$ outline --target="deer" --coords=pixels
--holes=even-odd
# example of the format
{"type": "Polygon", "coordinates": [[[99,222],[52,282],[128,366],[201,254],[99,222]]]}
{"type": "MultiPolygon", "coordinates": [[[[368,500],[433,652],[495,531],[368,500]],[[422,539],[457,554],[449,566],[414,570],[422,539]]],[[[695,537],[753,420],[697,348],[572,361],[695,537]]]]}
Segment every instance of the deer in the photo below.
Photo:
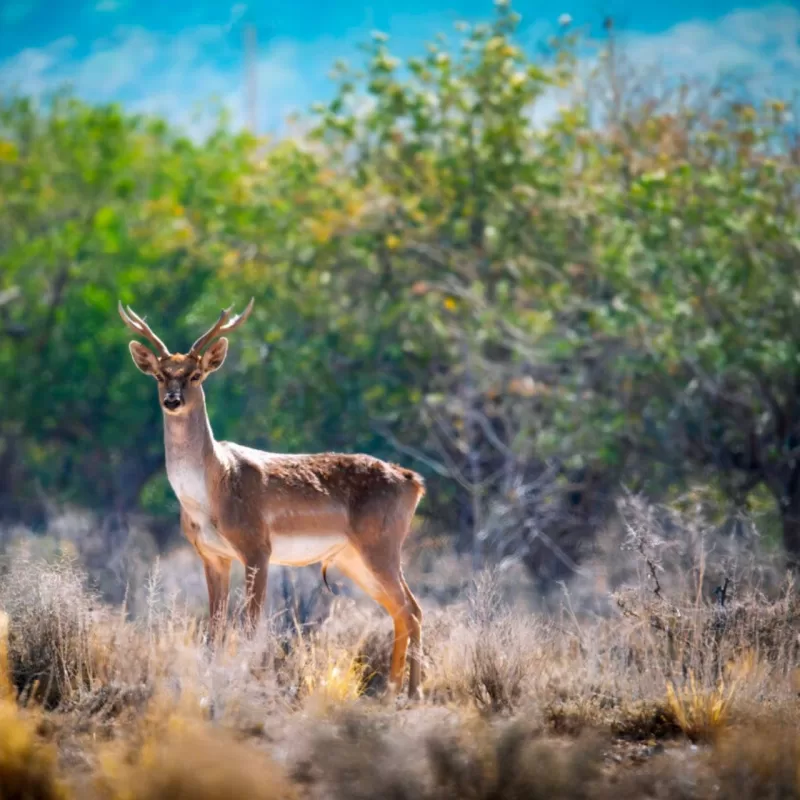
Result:
{"type": "Polygon", "coordinates": [[[186,354],[172,353],[144,320],[118,300],[118,312],[127,327],[152,345],[155,352],[135,339],[128,344],[135,367],[155,379],[163,418],[166,474],[179,503],[181,531],[202,560],[208,592],[209,610],[208,639],[213,642],[226,633],[231,566],[234,558],[244,565],[248,588],[244,609],[246,630],[255,631],[265,600],[269,564],[293,567],[321,564],[323,581],[327,584],[327,568],[334,566],[390,614],[395,628],[388,686],[390,695],[400,694],[409,661],[408,695],[412,700],[421,698],[422,610],[405,580],[402,567],[402,548],[425,488],[422,476],[410,469],[361,453],[280,454],[215,439],[207,412],[204,383],[227,359],[228,334],[246,322],[254,306],[253,297],[242,313],[231,317],[233,306],[223,310],[215,324],[196,340],[186,354]]]}

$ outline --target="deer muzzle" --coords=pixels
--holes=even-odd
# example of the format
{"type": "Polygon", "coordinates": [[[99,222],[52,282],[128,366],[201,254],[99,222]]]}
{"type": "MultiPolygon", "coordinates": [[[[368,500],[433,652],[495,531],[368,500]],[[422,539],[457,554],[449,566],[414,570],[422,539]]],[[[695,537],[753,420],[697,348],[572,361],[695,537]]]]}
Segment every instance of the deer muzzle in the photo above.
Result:
{"type": "Polygon", "coordinates": [[[173,411],[182,405],[183,401],[181,392],[177,391],[170,391],[165,393],[163,404],[166,409],[173,411]]]}

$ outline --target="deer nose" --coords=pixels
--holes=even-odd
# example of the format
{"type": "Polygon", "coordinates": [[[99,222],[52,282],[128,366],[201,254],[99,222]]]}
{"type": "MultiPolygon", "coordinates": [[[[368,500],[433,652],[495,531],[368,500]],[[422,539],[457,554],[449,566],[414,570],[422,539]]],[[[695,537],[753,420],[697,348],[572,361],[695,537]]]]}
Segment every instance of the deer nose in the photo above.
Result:
{"type": "Polygon", "coordinates": [[[166,392],[163,403],[166,408],[170,410],[173,410],[180,406],[182,402],[181,396],[179,392],[166,392]]]}

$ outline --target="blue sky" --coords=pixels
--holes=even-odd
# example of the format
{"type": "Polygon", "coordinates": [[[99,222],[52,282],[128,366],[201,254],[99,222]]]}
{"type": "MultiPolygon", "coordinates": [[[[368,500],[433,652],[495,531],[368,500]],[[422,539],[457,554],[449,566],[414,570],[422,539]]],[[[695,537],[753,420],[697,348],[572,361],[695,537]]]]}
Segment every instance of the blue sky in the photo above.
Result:
{"type": "MultiPolygon", "coordinates": [[[[174,0],[166,5],[147,0],[0,0],[0,92],[9,88],[36,95],[69,83],[77,94],[93,101],[120,100],[135,109],[162,113],[181,125],[198,125],[191,115],[215,97],[230,109],[236,122],[244,120],[243,25],[254,23],[259,39],[260,128],[273,131],[292,110],[302,110],[331,93],[328,69],[339,56],[358,61],[357,45],[375,28],[390,34],[392,48],[403,56],[419,50],[439,31],[452,32],[454,21],[490,19],[494,11],[490,0],[407,0],[402,4],[381,0],[361,4],[348,0],[330,4],[308,0],[285,0],[271,3],[223,0],[174,0]]],[[[623,45],[633,61],[687,74],[715,77],[720,71],[740,68],[755,76],[761,86],[785,95],[793,86],[800,89],[800,6],[796,0],[762,3],[731,0],[628,2],[621,0],[560,0],[560,6],[538,0],[516,0],[514,7],[523,17],[521,40],[532,44],[554,29],[562,12],[599,38],[602,18],[611,13],[622,27],[623,45]]]]}

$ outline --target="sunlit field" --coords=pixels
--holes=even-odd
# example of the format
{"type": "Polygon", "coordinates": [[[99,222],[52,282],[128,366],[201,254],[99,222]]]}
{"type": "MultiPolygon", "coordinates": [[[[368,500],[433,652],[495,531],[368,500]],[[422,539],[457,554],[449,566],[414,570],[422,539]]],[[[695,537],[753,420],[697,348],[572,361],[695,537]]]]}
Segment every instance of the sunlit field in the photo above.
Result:
{"type": "Polygon", "coordinates": [[[20,531],[11,542],[2,572],[2,704],[0,714],[0,784],[6,797],[479,797],[790,797],[798,791],[797,725],[800,612],[794,587],[750,537],[712,537],[700,518],[679,517],[629,499],[620,509],[619,522],[601,536],[603,547],[578,578],[537,603],[522,571],[509,567],[470,575],[452,554],[414,552],[406,571],[424,607],[424,699],[416,703],[385,693],[392,632],[389,618],[331,574],[335,595],[320,592],[316,570],[298,570],[293,582],[279,569],[272,570],[271,613],[251,639],[236,625],[237,607],[225,643],[213,653],[205,644],[202,588],[192,554],[179,546],[138,578],[121,605],[99,600],[78,557],[89,519],[62,519],[35,550],[20,531]]]}

